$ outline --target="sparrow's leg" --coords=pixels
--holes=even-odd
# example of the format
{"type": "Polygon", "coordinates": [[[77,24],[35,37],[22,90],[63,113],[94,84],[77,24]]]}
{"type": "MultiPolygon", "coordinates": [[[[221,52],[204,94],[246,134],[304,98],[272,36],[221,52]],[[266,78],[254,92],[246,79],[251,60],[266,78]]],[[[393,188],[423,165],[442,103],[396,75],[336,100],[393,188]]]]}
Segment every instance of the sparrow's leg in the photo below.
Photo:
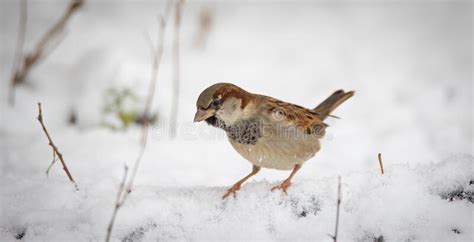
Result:
{"type": "Polygon", "coordinates": [[[258,173],[260,171],[260,167],[253,165],[253,169],[252,169],[251,173],[246,176],[233,185],[232,187],[227,190],[223,197],[223,200],[231,194],[233,194],[235,198],[237,190],[240,190],[242,183],[243,183],[251,177],[258,173]]]}
{"type": "Polygon", "coordinates": [[[294,166],[293,170],[288,178],[281,183],[281,184],[276,186],[271,189],[271,191],[273,191],[277,189],[280,189],[287,194],[287,190],[291,184],[291,180],[296,173],[301,167],[302,166],[298,164],[294,166]]]}

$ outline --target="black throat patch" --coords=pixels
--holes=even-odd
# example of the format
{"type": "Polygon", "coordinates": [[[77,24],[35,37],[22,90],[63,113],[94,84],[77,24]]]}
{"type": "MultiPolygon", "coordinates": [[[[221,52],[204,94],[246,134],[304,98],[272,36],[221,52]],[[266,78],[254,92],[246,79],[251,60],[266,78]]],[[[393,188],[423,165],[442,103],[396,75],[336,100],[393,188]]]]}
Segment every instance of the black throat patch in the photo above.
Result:
{"type": "Polygon", "coordinates": [[[213,116],[205,120],[208,124],[218,128],[220,128],[226,131],[228,137],[238,143],[245,144],[249,144],[254,145],[258,140],[261,136],[261,123],[256,119],[240,121],[233,125],[227,125],[221,120],[213,116]]]}

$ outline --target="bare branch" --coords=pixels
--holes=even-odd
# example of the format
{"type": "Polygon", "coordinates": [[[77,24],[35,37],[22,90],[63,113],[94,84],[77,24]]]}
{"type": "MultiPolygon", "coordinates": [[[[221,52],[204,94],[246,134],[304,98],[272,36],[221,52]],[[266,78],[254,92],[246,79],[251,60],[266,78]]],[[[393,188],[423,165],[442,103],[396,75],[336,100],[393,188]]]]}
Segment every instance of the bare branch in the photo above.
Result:
{"type": "Polygon", "coordinates": [[[198,26],[197,25],[198,29],[196,36],[194,38],[193,44],[194,48],[204,48],[206,44],[209,35],[211,31],[215,21],[215,11],[214,7],[210,7],[206,5],[200,10],[198,20],[196,21],[198,26]]]}
{"type": "Polygon", "coordinates": [[[170,114],[170,134],[171,138],[174,138],[176,134],[177,122],[177,114],[178,116],[180,85],[179,83],[180,79],[180,63],[179,56],[180,44],[179,46],[180,39],[180,35],[181,15],[183,0],[177,0],[175,8],[175,18],[173,50],[173,68],[174,66],[173,75],[173,91],[171,107],[170,114]]]}
{"type": "Polygon", "coordinates": [[[164,48],[163,49],[166,25],[169,15],[171,8],[171,1],[168,1],[165,9],[164,16],[159,16],[159,28],[157,42],[157,46],[155,49],[151,43],[150,48],[153,54],[153,62],[151,70],[150,80],[148,89],[148,93],[143,114],[144,118],[142,134],[142,144],[146,143],[147,127],[149,125],[151,108],[154,98],[158,76],[159,68],[161,64],[164,48]]]}
{"type": "Polygon", "coordinates": [[[117,213],[119,209],[123,204],[124,200],[122,198],[124,195],[124,190],[125,184],[127,177],[128,172],[128,168],[125,164],[124,169],[124,174],[121,182],[119,188],[119,192],[118,192],[116,201],[114,209],[111,220],[108,226],[107,230],[106,241],[110,241],[110,238],[114,223],[117,213]]]}
{"type": "MultiPolygon", "coordinates": [[[[58,44],[61,39],[61,35],[67,23],[71,17],[83,4],[85,0],[72,0],[64,13],[58,21],[45,33],[32,51],[24,56],[22,56],[23,43],[24,41],[24,32],[26,32],[26,27],[20,29],[19,36],[23,36],[23,37],[19,38],[19,45],[18,49],[20,53],[16,53],[18,58],[23,60],[18,60],[12,75],[10,86],[9,100],[10,104],[14,104],[14,90],[16,86],[24,81],[32,67],[39,63],[40,60],[44,58],[46,54],[50,53],[54,47],[58,44]]],[[[22,18],[26,24],[26,10],[24,10],[21,15],[25,15],[22,18]]]]}
{"type": "Polygon", "coordinates": [[[152,45],[151,48],[154,54],[150,80],[149,88],[144,110],[144,120],[142,128],[141,146],[130,176],[127,180],[127,174],[128,168],[126,167],[124,178],[120,186],[116,204],[107,230],[106,241],[110,241],[113,227],[117,213],[128,197],[132,190],[133,184],[141,161],[147,146],[150,111],[153,101],[159,69],[163,53],[164,36],[165,32],[167,18],[171,9],[171,0],[166,5],[164,17],[160,17],[156,53],[152,45]]]}
{"type": "Polygon", "coordinates": [[[82,0],[71,0],[71,1],[68,7],[65,12],[61,17],[45,34],[40,40],[35,49],[39,51],[35,51],[40,55],[36,57],[41,58],[42,53],[48,46],[49,42],[55,38],[62,33],[68,21],[73,14],[83,5],[84,1],[82,0]]]}
{"type": "Polygon", "coordinates": [[[332,241],[337,242],[338,231],[339,223],[340,206],[342,197],[341,188],[341,178],[342,177],[338,176],[338,195],[337,202],[336,219],[335,230],[334,235],[328,235],[334,240],[332,241]]]}
{"type": "Polygon", "coordinates": [[[69,170],[65,162],[62,154],[52,140],[48,131],[44,124],[43,120],[41,104],[42,103],[38,102],[38,114],[37,119],[40,123],[49,143],[48,143],[51,147],[54,153],[53,156],[53,162],[54,164],[54,159],[57,155],[57,157],[60,161],[63,167],[63,169],[71,182],[73,183],[77,191],[78,187],[69,170]]]}
{"type": "Polygon", "coordinates": [[[382,154],[380,153],[378,153],[378,158],[380,169],[382,176],[384,173],[384,168],[382,158],[382,154]]]}
{"type": "Polygon", "coordinates": [[[141,159],[146,148],[147,142],[148,132],[150,117],[150,112],[154,97],[156,87],[156,83],[158,78],[159,66],[160,68],[164,47],[163,49],[167,18],[171,9],[171,1],[168,1],[165,9],[164,16],[159,18],[159,26],[157,44],[156,52],[154,54],[153,62],[150,79],[148,94],[145,105],[144,112],[144,122],[142,127],[142,131],[141,148],[138,156],[132,171],[131,177],[128,186],[128,190],[131,190],[141,159]]]}
{"type": "Polygon", "coordinates": [[[28,13],[28,4],[27,0],[21,0],[20,4],[19,25],[19,29],[18,33],[16,46],[14,60],[12,67],[12,80],[10,84],[10,87],[8,95],[8,100],[10,104],[14,104],[14,88],[15,84],[14,79],[15,78],[17,69],[20,64],[20,60],[23,58],[22,53],[23,55],[23,50],[26,32],[26,28],[28,13]]]}

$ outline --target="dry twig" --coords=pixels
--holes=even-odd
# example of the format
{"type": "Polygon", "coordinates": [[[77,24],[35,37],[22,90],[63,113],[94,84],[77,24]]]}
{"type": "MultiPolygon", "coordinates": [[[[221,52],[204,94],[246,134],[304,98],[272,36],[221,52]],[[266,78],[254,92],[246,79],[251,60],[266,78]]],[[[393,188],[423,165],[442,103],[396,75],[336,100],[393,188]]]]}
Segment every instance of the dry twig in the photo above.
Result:
{"type": "Polygon", "coordinates": [[[378,158],[380,169],[382,176],[384,173],[384,169],[383,164],[382,157],[381,153],[378,153],[378,158]]]}
{"type": "Polygon", "coordinates": [[[209,35],[212,29],[214,23],[215,13],[214,8],[208,7],[210,6],[206,6],[201,9],[198,19],[196,22],[198,22],[198,30],[193,42],[194,48],[204,48],[206,44],[209,35]]]}
{"type": "Polygon", "coordinates": [[[155,48],[152,43],[150,46],[153,56],[153,63],[151,73],[149,86],[148,91],[143,117],[145,121],[143,123],[142,139],[142,143],[146,143],[145,137],[147,128],[145,126],[149,126],[150,116],[150,112],[153,101],[156,88],[156,83],[158,78],[158,74],[163,54],[163,49],[166,23],[168,19],[171,8],[171,2],[169,1],[166,6],[164,16],[159,17],[159,28],[157,42],[157,47],[155,48]]]}
{"type": "Polygon", "coordinates": [[[338,230],[339,223],[340,207],[342,197],[341,190],[341,178],[339,175],[338,180],[338,195],[337,202],[336,219],[335,230],[334,235],[328,235],[332,238],[334,242],[337,242],[338,230]]]}
{"type": "MultiPolygon", "coordinates": [[[[23,83],[26,77],[33,66],[39,63],[40,60],[44,58],[61,39],[61,36],[66,25],[70,18],[83,4],[85,0],[72,0],[64,13],[58,21],[45,33],[32,51],[23,57],[22,51],[23,47],[24,37],[27,28],[22,25],[26,25],[26,10],[22,11],[19,37],[17,47],[18,51],[15,58],[17,59],[10,83],[9,98],[10,105],[14,103],[14,90],[17,85],[23,83]]],[[[26,9],[26,2],[24,7],[22,4],[22,8],[26,9]]]]}
{"type": "Polygon", "coordinates": [[[144,122],[142,128],[141,144],[139,153],[135,161],[130,177],[127,180],[128,167],[125,168],[125,174],[122,182],[119,188],[119,191],[112,217],[107,229],[106,242],[110,241],[111,234],[117,213],[128,197],[131,192],[136,175],[147,145],[150,109],[152,105],[158,77],[158,73],[163,53],[164,35],[167,21],[171,7],[170,0],[166,6],[164,16],[160,18],[160,19],[156,52],[154,47],[151,48],[154,55],[148,94],[145,105],[144,114],[144,122]]]}
{"type": "MultiPolygon", "coordinates": [[[[25,39],[26,31],[26,27],[28,12],[28,4],[27,0],[21,0],[20,4],[19,25],[19,29],[18,33],[16,46],[15,51],[14,61],[12,67],[12,73],[16,72],[20,64],[20,60],[22,59],[23,48],[25,39]]],[[[14,73],[10,85],[10,87],[8,100],[10,104],[13,104],[14,100],[14,95],[13,90],[15,83],[14,81],[15,75],[14,73]]]]}
{"type": "Polygon", "coordinates": [[[173,75],[173,91],[171,107],[170,114],[170,134],[171,138],[174,138],[176,134],[177,124],[177,119],[179,103],[180,83],[179,85],[180,77],[180,63],[179,56],[180,44],[179,46],[180,38],[181,14],[183,2],[182,0],[177,0],[175,10],[174,32],[173,49],[173,68],[174,66],[173,75]]]}
{"type": "Polygon", "coordinates": [[[63,167],[63,169],[71,182],[73,183],[77,191],[78,187],[69,170],[63,158],[62,154],[52,140],[48,131],[44,124],[43,120],[41,104],[39,101],[38,106],[38,114],[37,119],[40,123],[49,143],[48,143],[51,147],[53,151],[53,162],[49,167],[47,172],[49,172],[49,170],[54,163],[57,157],[60,161],[63,167]]]}
{"type": "Polygon", "coordinates": [[[110,238],[114,223],[118,210],[123,204],[124,200],[121,198],[125,195],[123,193],[128,172],[128,168],[125,164],[124,169],[124,174],[122,180],[120,184],[119,190],[116,201],[115,208],[112,215],[111,221],[108,226],[107,230],[106,241],[110,241],[110,238]]]}

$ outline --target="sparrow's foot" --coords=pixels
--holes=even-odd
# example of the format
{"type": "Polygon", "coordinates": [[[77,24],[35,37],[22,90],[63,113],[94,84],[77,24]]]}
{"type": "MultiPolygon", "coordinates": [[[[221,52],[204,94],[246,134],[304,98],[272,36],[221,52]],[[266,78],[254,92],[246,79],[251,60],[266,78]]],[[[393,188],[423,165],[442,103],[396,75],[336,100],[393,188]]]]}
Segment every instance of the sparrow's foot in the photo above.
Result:
{"type": "Polygon", "coordinates": [[[282,190],[286,195],[287,193],[288,188],[291,186],[291,181],[287,180],[286,180],[279,185],[275,186],[271,189],[272,192],[277,189],[278,189],[282,190]]]}
{"type": "Polygon", "coordinates": [[[234,198],[236,197],[236,193],[239,189],[240,190],[242,184],[251,177],[258,173],[260,169],[260,167],[253,165],[252,172],[245,177],[240,180],[229,189],[226,192],[222,198],[223,199],[227,198],[230,194],[233,194],[234,198]]]}
{"type": "Polygon", "coordinates": [[[239,183],[234,184],[231,188],[230,188],[226,191],[222,198],[223,199],[227,198],[229,195],[233,194],[234,198],[236,197],[236,192],[241,189],[241,184],[239,183]]]}

